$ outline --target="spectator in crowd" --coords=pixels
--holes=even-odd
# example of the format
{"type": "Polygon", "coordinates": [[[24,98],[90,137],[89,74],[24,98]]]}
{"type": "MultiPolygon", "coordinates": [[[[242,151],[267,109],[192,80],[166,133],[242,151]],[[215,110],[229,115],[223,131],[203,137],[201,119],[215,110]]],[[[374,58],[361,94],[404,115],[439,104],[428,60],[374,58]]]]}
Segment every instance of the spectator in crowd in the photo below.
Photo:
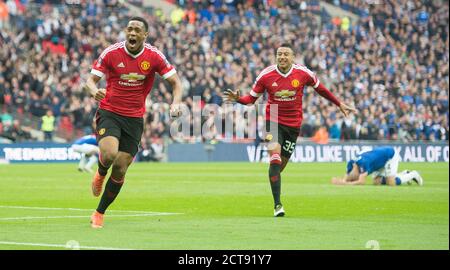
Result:
{"type": "Polygon", "coordinates": [[[47,112],[42,118],[41,130],[43,131],[44,135],[45,141],[52,141],[53,139],[53,134],[55,127],[55,118],[53,115],[53,114],[52,110],[47,110],[47,112]]]}
{"type": "Polygon", "coordinates": [[[12,142],[17,142],[30,141],[32,138],[30,132],[30,128],[28,127],[22,126],[19,121],[19,120],[16,119],[11,122],[6,122],[3,126],[0,131],[0,137],[5,138],[11,141],[12,142]]]}
{"type": "Polygon", "coordinates": [[[318,144],[328,144],[329,140],[329,134],[325,126],[320,126],[311,139],[314,142],[318,144]]]}

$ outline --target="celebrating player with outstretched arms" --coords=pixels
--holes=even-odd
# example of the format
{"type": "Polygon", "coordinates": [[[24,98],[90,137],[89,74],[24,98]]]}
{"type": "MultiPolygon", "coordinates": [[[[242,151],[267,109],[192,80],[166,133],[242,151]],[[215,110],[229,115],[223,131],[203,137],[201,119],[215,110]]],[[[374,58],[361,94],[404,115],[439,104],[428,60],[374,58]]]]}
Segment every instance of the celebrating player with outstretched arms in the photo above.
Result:
{"type": "Polygon", "coordinates": [[[269,178],[274,201],[274,216],[284,216],[285,212],[280,199],[281,189],[281,174],[288,162],[290,157],[295,149],[297,139],[303,118],[302,105],[302,99],[305,86],[312,86],[316,92],[339,107],[340,111],[347,117],[351,112],[356,112],[356,110],[338,100],[319,80],[316,75],[305,66],[294,63],[294,52],[290,44],[283,44],[276,50],[276,65],[269,66],[262,71],[257,78],[249,95],[241,96],[239,90],[235,91],[229,89],[224,92],[225,100],[231,102],[237,102],[243,104],[253,104],[264,92],[268,92],[268,100],[266,108],[266,126],[273,124],[278,125],[278,134],[269,134],[265,137],[269,142],[268,148],[270,157],[269,178]],[[271,110],[271,105],[276,105],[278,109],[276,113],[277,117],[273,117],[271,110]],[[273,139],[273,135],[277,135],[277,140],[273,139]]]}

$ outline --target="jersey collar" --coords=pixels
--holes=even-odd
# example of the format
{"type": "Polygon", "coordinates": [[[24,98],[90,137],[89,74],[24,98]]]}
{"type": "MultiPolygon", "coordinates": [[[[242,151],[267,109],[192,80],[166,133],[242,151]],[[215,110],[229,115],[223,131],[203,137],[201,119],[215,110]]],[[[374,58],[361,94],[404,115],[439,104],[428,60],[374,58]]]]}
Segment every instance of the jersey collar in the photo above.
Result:
{"type": "Polygon", "coordinates": [[[125,52],[132,57],[135,58],[139,57],[144,51],[145,49],[145,44],[146,44],[144,41],[143,47],[141,51],[135,55],[128,51],[127,47],[126,46],[126,42],[125,40],[124,46],[125,52]]]}
{"type": "Polygon", "coordinates": [[[292,71],[294,67],[294,64],[292,64],[290,69],[289,70],[286,74],[282,73],[278,68],[278,65],[276,65],[276,71],[282,76],[286,78],[289,76],[292,71]]]}

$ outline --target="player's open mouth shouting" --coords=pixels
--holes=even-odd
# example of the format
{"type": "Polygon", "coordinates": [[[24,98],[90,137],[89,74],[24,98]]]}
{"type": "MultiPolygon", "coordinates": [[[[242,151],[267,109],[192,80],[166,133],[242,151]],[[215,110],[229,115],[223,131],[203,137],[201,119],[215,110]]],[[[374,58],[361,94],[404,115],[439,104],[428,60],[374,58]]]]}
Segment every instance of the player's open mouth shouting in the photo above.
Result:
{"type": "Polygon", "coordinates": [[[137,41],[136,37],[129,37],[128,40],[128,44],[129,48],[133,51],[137,49],[137,46],[136,46],[138,42],[137,41]]]}

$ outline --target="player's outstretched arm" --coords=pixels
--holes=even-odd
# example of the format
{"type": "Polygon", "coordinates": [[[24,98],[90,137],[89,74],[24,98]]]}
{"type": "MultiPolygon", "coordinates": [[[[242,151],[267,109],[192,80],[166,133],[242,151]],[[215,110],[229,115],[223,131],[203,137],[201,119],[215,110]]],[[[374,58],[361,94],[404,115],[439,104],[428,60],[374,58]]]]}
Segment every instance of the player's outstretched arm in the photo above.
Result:
{"type": "Polygon", "coordinates": [[[230,89],[228,89],[224,91],[224,101],[228,103],[234,103],[238,101],[240,97],[240,91],[238,90],[234,91],[230,89]]]}
{"type": "Polygon", "coordinates": [[[224,101],[228,103],[233,103],[237,102],[241,104],[247,105],[248,104],[254,104],[257,99],[257,97],[253,97],[252,95],[240,96],[240,91],[238,90],[234,91],[230,89],[228,89],[224,91],[224,101]]]}
{"type": "Polygon", "coordinates": [[[173,117],[177,117],[181,116],[181,110],[179,106],[180,106],[182,95],[182,86],[181,81],[178,75],[175,72],[175,74],[167,78],[166,80],[171,84],[172,90],[173,99],[170,110],[170,116],[173,117]]]}
{"type": "Polygon", "coordinates": [[[331,181],[332,184],[337,185],[344,185],[345,183],[344,179],[345,177],[341,179],[342,178],[337,177],[333,177],[331,181]]]}
{"type": "Polygon", "coordinates": [[[354,182],[353,181],[354,185],[364,185],[366,182],[366,177],[369,175],[366,173],[361,173],[359,176],[358,180],[354,182]]]}
{"type": "Polygon", "coordinates": [[[330,101],[339,107],[340,110],[344,115],[346,117],[351,113],[357,113],[356,109],[339,101],[331,92],[331,91],[326,88],[322,83],[319,83],[319,84],[314,90],[323,97],[330,101]]]}
{"type": "Polygon", "coordinates": [[[364,185],[366,181],[367,173],[361,173],[358,178],[357,180],[353,181],[347,177],[347,175],[342,178],[342,179],[335,177],[332,178],[332,184],[339,185],[364,185]]]}
{"type": "Polygon", "coordinates": [[[92,97],[94,97],[96,101],[101,101],[106,95],[106,89],[101,88],[97,88],[97,85],[96,85],[101,78],[102,77],[96,76],[98,75],[91,74],[91,75],[87,80],[84,86],[83,85],[83,90],[88,92],[92,97]]]}
{"type": "Polygon", "coordinates": [[[349,175],[347,174],[346,174],[341,178],[337,177],[333,177],[331,181],[333,183],[331,184],[340,185],[344,185],[347,183],[345,182],[349,182],[355,179],[350,179],[349,175]]]}
{"type": "Polygon", "coordinates": [[[356,109],[341,102],[339,106],[340,111],[344,114],[345,118],[346,117],[351,113],[356,113],[357,111],[356,109]]]}

